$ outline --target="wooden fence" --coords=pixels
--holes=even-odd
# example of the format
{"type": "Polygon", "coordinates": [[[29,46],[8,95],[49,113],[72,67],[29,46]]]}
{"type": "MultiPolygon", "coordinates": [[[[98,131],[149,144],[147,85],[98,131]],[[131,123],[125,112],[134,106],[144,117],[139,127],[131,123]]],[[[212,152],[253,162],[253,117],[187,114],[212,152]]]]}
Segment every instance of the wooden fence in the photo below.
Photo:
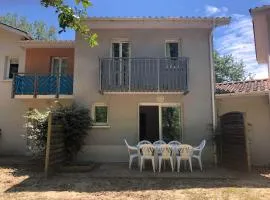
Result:
{"type": "Polygon", "coordinates": [[[63,127],[59,124],[57,124],[58,121],[55,116],[51,113],[50,113],[48,117],[48,121],[47,142],[46,146],[45,167],[45,177],[47,177],[54,172],[59,169],[65,160],[66,158],[64,146],[64,138],[63,127]]]}

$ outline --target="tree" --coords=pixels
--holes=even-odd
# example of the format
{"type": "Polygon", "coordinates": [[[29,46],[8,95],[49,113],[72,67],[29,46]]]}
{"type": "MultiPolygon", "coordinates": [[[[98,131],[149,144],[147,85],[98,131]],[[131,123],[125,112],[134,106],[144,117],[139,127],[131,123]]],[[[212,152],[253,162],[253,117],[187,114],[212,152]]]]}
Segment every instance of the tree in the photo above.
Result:
{"type": "Polygon", "coordinates": [[[8,14],[4,16],[0,16],[0,22],[4,23],[11,26],[22,30],[31,34],[32,37],[37,40],[56,40],[57,38],[56,30],[55,27],[51,26],[49,27],[42,21],[35,21],[32,23],[28,21],[26,17],[22,17],[15,14],[8,13],[8,14]]]}
{"type": "Polygon", "coordinates": [[[218,83],[232,81],[243,81],[247,79],[248,78],[252,78],[253,75],[251,73],[247,73],[245,69],[246,66],[245,65],[242,60],[240,61],[235,60],[235,58],[231,55],[227,55],[221,56],[216,50],[213,55],[215,71],[216,75],[216,82],[218,83]]]}
{"type": "Polygon", "coordinates": [[[97,34],[92,32],[91,31],[88,27],[87,25],[83,24],[83,20],[87,17],[87,8],[88,8],[93,4],[88,0],[73,0],[76,6],[74,8],[63,0],[40,0],[42,5],[45,7],[51,7],[55,8],[55,12],[59,14],[58,15],[59,26],[61,29],[58,33],[65,32],[67,28],[70,28],[80,33],[85,39],[89,44],[92,47],[97,45],[97,34]]]}

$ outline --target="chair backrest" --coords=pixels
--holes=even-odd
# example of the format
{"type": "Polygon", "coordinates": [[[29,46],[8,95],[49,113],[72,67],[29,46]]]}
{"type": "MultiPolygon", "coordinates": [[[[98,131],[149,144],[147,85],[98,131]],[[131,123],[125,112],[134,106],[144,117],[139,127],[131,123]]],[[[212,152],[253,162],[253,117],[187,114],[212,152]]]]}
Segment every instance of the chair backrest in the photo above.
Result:
{"type": "Polygon", "coordinates": [[[171,141],[167,144],[172,145],[180,145],[182,144],[178,141],[171,141]]]}
{"type": "Polygon", "coordinates": [[[133,149],[133,151],[138,149],[135,148],[137,147],[130,146],[126,140],[125,138],[124,141],[128,149],[129,155],[133,149]]]}
{"type": "Polygon", "coordinates": [[[172,156],[172,147],[170,145],[166,144],[163,144],[159,146],[159,153],[160,153],[162,157],[166,157],[167,158],[171,156],[172,156]]]}
{"type": "Polygon", "coordinates": [[[182,160],[188,160],[193,154],[193,147],[191,145],[183,144],[178,147],[179,154],[182,160]]]}
{"type": "Polygon", "coordinates": [[[199,155],[201,155],[202,151],[204,148],[206,144],[206,140],[205,139],[203,140],[202,141],[198,147],[195,148],[198,150],[199,155]]]}
{"type": "Polygon", "coordinates": [[[161,145],[166,144],[166,142],[162,140],[157,140],[159,141],[156,141],[152,144],[155,145],[161,145]]]}
{"type": "Polygon", "coordinates": [[[153,144],[151,142],[146,140],[143,140],[139,142],[138,145],[139,146],[145,144],[153,144]]]}
{"type": "Polygon", "coordinates": [[[142,144],[141,146],[140,144],[140,148],[139,146],[141,156],[147,157],[151,157],[154,156],[155,152],[155,147],[151,144],[142,144]]]}

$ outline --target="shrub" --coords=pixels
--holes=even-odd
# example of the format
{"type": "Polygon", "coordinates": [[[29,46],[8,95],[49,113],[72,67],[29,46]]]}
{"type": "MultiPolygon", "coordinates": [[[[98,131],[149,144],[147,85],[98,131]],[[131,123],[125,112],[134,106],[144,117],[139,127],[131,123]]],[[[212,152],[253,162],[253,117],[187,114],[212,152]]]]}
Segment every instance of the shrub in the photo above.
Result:
{"type": "Polygon", "coordinates": [[[64,134],[64,138],[65,150],[67,161],[73,160],[77,154],[81,149],[84,143],[85,137],[86,137],[91,126],[92,121],[90,117],[90,113],[89,109],[84,107],[73,104],[70,106],[63,106],[57,102],[57,105],[46,112],[42,113],[35,109],[27,112],[26,117],[28,119],[27,126],[28,133],[26,137],[28,141],[27,143],[30,151],[32,152],[35,157],[44,156],[46,147],[47,136],[48,116],[49,112],[52,112],[53,118],[53,123],[62,125],[64,134]]]}

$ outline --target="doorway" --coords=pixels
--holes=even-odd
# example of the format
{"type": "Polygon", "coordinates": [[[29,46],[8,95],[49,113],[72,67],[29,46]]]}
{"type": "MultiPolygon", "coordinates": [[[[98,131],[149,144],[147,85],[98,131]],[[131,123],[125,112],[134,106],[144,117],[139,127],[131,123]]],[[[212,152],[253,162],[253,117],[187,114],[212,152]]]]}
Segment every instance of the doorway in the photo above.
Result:
{"type": "Polygon", "coordinates": [[[180,104],[144,104],[139,106],[139,140],[148,140],[152,142],[159,140],[164,140],[165,142],[169,142],[174,140],[181,141],[183,140],[182,135],[181,111],[180,104]]]}
{"type": "Polygon", "coordinates": [[[153,142],[159,140],[159,111],[158,106],[140,106],[139,117],[140,117],[139,121],[140,125],[140,141],[143,140],[147,140],[153,142]]]}

